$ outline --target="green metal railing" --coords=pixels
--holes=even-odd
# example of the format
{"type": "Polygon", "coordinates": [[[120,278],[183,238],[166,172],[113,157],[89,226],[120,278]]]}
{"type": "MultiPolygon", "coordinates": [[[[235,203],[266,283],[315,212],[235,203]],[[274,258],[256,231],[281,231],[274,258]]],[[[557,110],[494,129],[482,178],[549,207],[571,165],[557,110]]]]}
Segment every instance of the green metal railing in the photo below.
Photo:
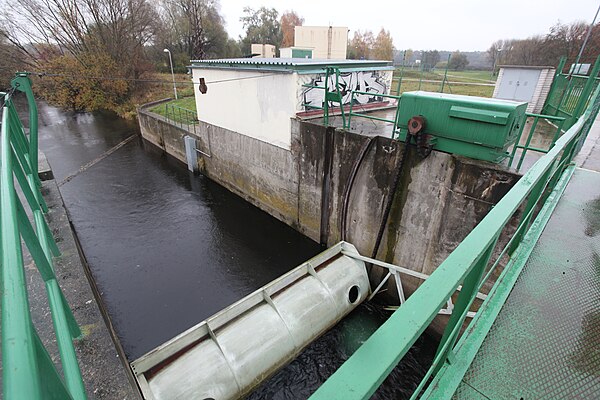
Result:
{"type": "Polygon", "coordinates": [[[564,128],[567,129],[571,127],[583,113],[587,106],[593,93],[594,93],[600,82],[598,75],[600,71],[600,56],[598,56],[589,76],[579,75],[567,73],[563,73],[566,61],[566,57],[562,57],[557,68],[555,76],[547,97],[543,110],[544,114],[565,118],[564,128]]]}
{"type": "Polygon", "coordinates": [[[191,130],[196,134],[196,127],[199,123],[197,114],[195,111],[169,103],[165,103],[165,117],[181,127],[184,128],[184,126],[189,129],[191,126],[191,130]]]}
{"type": "MultiPolygon", "coordinates": [[[[435,377],[440,368],[451,368],[456,355],[455,347],[466,317],[472,306],[478,292],[495,274],[501,265],[505,265],[504,270],[491,289],[490,293],[500,286],[508,285],[503,279],[506,272],[510,273],[517,260],[527,256],[526,248],[531,249],[530,244],[520,246],[539,210],[550,196],[556,202],[560,196],[556,194],[568,179],[573,168],[571,162],[581,147],[600,108],[600,87],[595,92],[585,113],[555,144],[549,152],[540,158],[432,274],[406,301],[310,398],[314,400],[321,399],[365,399],[370,397],[430,324],[447,301],[462,283],[462,287],[431,366],[411,398],[417,398],[428,383],[430,378],[435,377]],[[510,232],[513,226],[511,221],[520,221],[507,244],[498,246],[500,234],[510,232]],[[560,179],[561,185],[553,192],[560,179]]],[[[454,389],[438,382],[436,388],[452,395],[454,389]]],[[[488,296],[479,310],[484,309],[492,296],[488,296]]],[[[426,393],[436,399],[436,393],[426,393]]]]}
{"type": "Polygon", "coordinates": [[[317,106],[306,103],[301,104],[307,109],[315,109],[323,111],[324,125],[329,126],[329,116],[330,108],[332,108],[334,103],[338,103],[342,119],[343,126],[346,126],[345,112],[340,87],[340,72],[339,68],[331,67],[325,67],[324,86],[313,85],[309,84],[303,84],[302,86],[306,88],[324,90],[324,96],[322,106],[317,106]],[[334,87],[331,91],[329,80],[330,76],[334,77],[334,87]]]}
{"type": "Polygon", "coordinates": [[[377,121],[391,123],[392,125],[392,130],[391,137],[393,138],[398,124],[398,120],[400,107],[400,102],[401,96],[393,95],[382,94],[369,92],[359,91],[351,91],[350,103],[349,107],[348,118],[344,127],[346,129],[350,129],[351,125],[351,118],[352,116],[364,118],[377,121]],[[395,99],[397,102],[395,116],[393,120],[380,117],[376,117],[365,113],[358,113],[354,111],[355,107],[355,94],[364,95],[369,95],[378,97],[385,98],[395,99]]]}
{"type": "Polygon", "coordinates": [[[563,117],[559,117],[530,113],[526,113],[526,117],[534,118],[524,145],[520,145],[520,142],[525,125],[525,123],[518,136],[509,158],[508,168],[511,167],[516,154],[517,148],[522,150],[516,169],[518,171],[521,169],[523,162],[528,151],[532,151],[546,154],[549,152],[561,135],[563,126],[566,119],[563,117]],[[530,145],[540,118],[550,122],[556,123],[556,129],[550,145],[548,149],[544,149],[532,146],[530,145]]]}
{"type": "Polygon", "coordinates": [[[1,285],[2,317],[2,336],[3,391],[4,399],[86,399],[86,394],[72,339],[82,336],[79,327],[58,284],[53,265],[53,257],[60,253],[44,217],[47,207],[40,192],[41,182],[38,176],[38,133],[37,110],[28,74],[20,73],[12,81],[12,90],[2,94],[3,101],[1,134],[0,201],[1,257],[2,279],[1,285]],[[64,382],[42,342],[33,324],[30,311],[21,240],[24,242],[45,284],[64,376],[64,382]],[[29,138],[26,134],[13,103],[13,95],[16,91],[25,92],[29,108],[29,138]],[[27,202],[34,221],[33,227],[18,192],[27,202]]]}

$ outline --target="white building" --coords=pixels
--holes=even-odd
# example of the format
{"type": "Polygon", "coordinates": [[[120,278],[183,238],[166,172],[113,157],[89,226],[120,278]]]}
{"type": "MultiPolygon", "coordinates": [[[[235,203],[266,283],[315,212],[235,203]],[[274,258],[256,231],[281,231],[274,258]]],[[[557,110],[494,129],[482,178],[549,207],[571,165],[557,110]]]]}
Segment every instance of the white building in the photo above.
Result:
{"type": "Polygon", "coordinates": [[[335,59],[339,60],[346,59],[347,55],[348,37],[348,27],[319,26],[296,26],[294,32],[294,46],[301,47],[313,48],[313,52],[312,57],[316,59],[335,59]]]}
{"type": "MultiPolygon", "coordinates": [[[[386,99],[377,94],[389,94],[392,81],[393,66],[391,62],[385,61],[355,60],[340,60],[334,61],[299,58],[240,58],[238,59],[204,60],[193,61],[191,66],[193,82],[198,83],[203,77],[208,89],[206,94],[200,93],[198,84],[194,85],[198,120],[220,127],[287,149],[291,147],[291,119],[303,114],[319,112],[319,107],[323,106],[324,92],[324,83],[325,68],[329,66],[340,68],[340,84],[343,88],[342,95],[344,104],[349,104],[352,90],[369,93],[355,95],[354,102],[366,107],[385,105],[386,99]]],[[[335,78],[331,75],[328,87],[334,87],[335,78]]]]}

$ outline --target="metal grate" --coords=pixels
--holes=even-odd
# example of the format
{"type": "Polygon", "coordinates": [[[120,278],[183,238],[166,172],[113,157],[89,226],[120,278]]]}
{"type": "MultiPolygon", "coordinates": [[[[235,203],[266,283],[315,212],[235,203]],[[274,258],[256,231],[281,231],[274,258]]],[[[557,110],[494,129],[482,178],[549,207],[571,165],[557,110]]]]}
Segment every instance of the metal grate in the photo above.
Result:
{"type": "Polygon", "coordinates": [[[600,173],[577,170],[507,301],[453,398],[528,399],[555,398],[587,399],[600,397],[600,173]]]}

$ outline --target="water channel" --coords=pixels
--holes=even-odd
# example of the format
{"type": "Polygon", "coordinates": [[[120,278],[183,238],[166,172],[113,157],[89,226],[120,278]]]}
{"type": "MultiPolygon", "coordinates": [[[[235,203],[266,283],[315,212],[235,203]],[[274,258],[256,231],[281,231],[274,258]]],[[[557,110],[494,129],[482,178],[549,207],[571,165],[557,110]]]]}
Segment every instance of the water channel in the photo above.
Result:
{"type": "MultiPolygon", "coordinates": [[[[166,156],[150,144],[137,137],[112,154],[66,181],[82,167],[125,139],[139,133],[137,122],[123,120],[110,113],[68,113],[40,102],[40,147],[50,162],[57,182],[62,182],[60,189],[93,275],[127,358],[131,361],[293,268],[322,250],[319,245],[203,176],[192,176],[180,162],[166,156]]],[[[311,345],[293,362],[251,394],[251,399],[299,399],[308,397],[389,315],[378,306],[362,305],[335,328],[311,345]]],[[[377,393],[376,398],[405,398],[418,383],[432,357],[432,342],[421,338],[403,362],[397,367],[377,393]]]]}

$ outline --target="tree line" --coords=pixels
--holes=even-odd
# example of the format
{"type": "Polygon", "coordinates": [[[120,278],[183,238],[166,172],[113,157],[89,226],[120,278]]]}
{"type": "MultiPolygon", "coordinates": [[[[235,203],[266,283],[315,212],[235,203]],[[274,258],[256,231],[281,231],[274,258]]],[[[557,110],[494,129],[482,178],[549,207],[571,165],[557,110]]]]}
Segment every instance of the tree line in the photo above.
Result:
{"type": "MultiPolygon", "coordinates": [[[[532,36],[525,39],[508,39],[494,41],[487,52],[490,62],[496,66],[505,64],[510,65],[525,65],[556,66],[563,55],[567,57],[567,67],[575,62],[590,25],[582,21],[577,21],[569,24],[559,22],[552,26],[546,34],[532,36]]],[[[600,23],[593,25],[587,45],[579,63],[593,63],[600,52],[600,23]]]]}
{"type": "Polygon", "coordinates": [[[49,75],[38,80],[37,89],[48,101],[75,110],[118,109],[129,104],[133,94],[145,90],[144,78],[156,71],[168,72],[168,59],[163,49],[170,49],[176,72],[184,72],[191,59],[220,58],[250,56],[250,43],[272,43],[279,47],[293,45],[293,30],[295,25],[301,25],[304,20],[291,10],[280,15],[276,9],[244,7],[242,18],[245,35],[237,40],[227,35],[218,0],[15,0],[5,3],[0,16],[0,55],[3,60],[0,66],[0,79],[5,87],[16,70],[44,71],[49,75]]]}

